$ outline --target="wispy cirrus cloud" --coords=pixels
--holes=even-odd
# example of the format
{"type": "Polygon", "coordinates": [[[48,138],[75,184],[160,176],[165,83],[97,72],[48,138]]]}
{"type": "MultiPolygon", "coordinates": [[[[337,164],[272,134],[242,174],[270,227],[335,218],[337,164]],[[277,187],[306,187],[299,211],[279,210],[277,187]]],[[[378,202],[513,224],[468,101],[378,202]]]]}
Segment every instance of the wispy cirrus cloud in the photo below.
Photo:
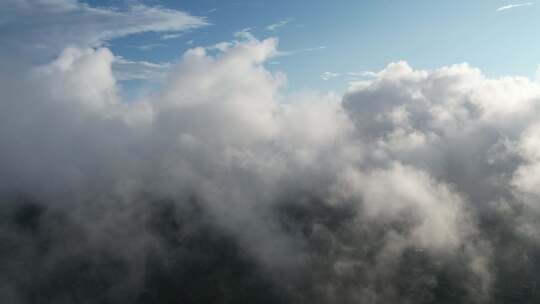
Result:
{"type": "Polygon", "coordinates": [[[525,2],[523,3],[518,3],[505,5],[500,7],[495,10],[499,12],[501,11],[504,11],[520,7],[530,6],[536,4],[533,2],[525,2]]]}
{"type": "Polygon", "coordinates": [[[294,21],[293,20],[292,18],[287,18],[289,19],[282,20],[273,24],[267,26],[266,29],[270,31],[275,31],[280,28],[285,26],[290,23],[294,21]]]}
{"type": "Polygon", "coordinates": [[[251,32],[256,28],[252,27],[247,27],[235,32],[233,35],[235,37],[240,39],[244,39],[251,40],[255,38],[251,32]]]}
{"type": "Polygon", "coordinates": [[[131,5],[124,9],[99,7],[93,7],[83,2],[71,0],[39,1],[7,0],[0,5],[0,44],[5,45],[28,52],[37,53],[46,56],[55,55],[67,45],[79,47],[95,47],[103,45],[112,39],[132,34],[147,32],[169,32],[173,34],[204,26],[209,24],[204,17],[193,16],[182,11],[156,6],[148,6],[140,4],[131,5]]]}
{"type": "Polygon", "coordinates": [[[166,44],[160,43],[156,43],[152,44],[147,44],[135,47],[138,49],[142,51],[149,51],[154,49],[157,48],[166,46],[166,44]]]}
{"type": "Polygon", "coordinates": [[[169,70],[170,70],[171,64],[166,62],[164,63],[158,63],[146,61],[136,61],[127,59],[117,55],[112,63],[113,72],[117,80],[123,81],[128,80],[159,80],[164,79],[169,70]]]}
{"type": "Polygon", "coordinates": [[[330,80],[335,78],[344,77],[348,77],[349,82],[350,81],[357,81],[361,79],[378,77],[379,76],[377,72],[370,71],[350,72],[345,73],[333,72],[326,71],[321,74],[320,77],[323,80],[330,80]]]}
{"type": "Polygon", "coordinates": [[[173,33],[171,34],[165,34],[161,36],[161,39],[164,40],[175,39],[180,37],[184,34],[182,33],[173,33]]]}
{"type": "Polygon", "coordinates": [[[276,54],[277,57],[280,57],[294,55],[301,53],[316,51],[320,51],[325,49],[328,47],[324,46],[317,46],[319,47],[315,47],[299,49],[287,51],[278,51],[276,54]]]}
{"type": "Polygon", "coordinates": [[[320,76],[322,80],[328,80],[339,77],[342,75],[339,73],[330,72],[326,71],[328,72],[323,72],[320,76]]]}

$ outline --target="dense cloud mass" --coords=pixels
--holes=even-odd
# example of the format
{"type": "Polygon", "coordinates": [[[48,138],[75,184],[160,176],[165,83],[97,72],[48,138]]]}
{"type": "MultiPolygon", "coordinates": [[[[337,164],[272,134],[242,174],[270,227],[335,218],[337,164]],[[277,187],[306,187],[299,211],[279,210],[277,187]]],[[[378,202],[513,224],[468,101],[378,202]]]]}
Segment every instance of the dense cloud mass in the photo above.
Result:
{"type": "MultiPolygon", "coordinates": [[[[116,58],[108,48],[92,46],[99,38],[63,49],[51,63],[36,65],[10,51],[0,51],[4,65],[0,78],[0,297],[6,303],[509,303],[537,303],[540,274],[540,189],[540,84],[519,76],[491,79],[466,63],[429,71],[415,70],[405,62],[391,63],[371,79],[353,84],[344,96],[311,92],[281,94],[286,76],[268,71],[263,64],[277,53],[277,39],[258,40],[247,34],[239,40],[187,51],[172,68],[160,90],[138,101],[121,100],[111,67],[116,58]]],[[[79,6],[64,9],[102,14],[79,6]]]]}

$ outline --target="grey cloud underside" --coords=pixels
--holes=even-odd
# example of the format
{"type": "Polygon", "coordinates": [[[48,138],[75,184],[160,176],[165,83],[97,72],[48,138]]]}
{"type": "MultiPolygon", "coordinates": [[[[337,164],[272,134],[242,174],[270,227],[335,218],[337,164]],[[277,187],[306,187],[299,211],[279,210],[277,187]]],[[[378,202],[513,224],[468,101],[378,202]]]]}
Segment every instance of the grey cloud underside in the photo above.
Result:
{"type": "Polygon", "coordinates": [[[249,36],[214,49],[196,48],[187,51],[176,65],[168,67],[161,90],[137,102],[125,102],[119,98],[112,64],[135,64],[114,56],[107,48],[72,47],[63,49],[53,62],[35,67],[2,59],[11,73],[0,73],[0,298],[9,303],[476,303],[538,303],[540,249],[538,235],[540,166],[539,84],[520,77],[489,79],[476,69],[464,64],[427,71],[414,70],[403,62],[392,63],[367,81],[357,82],[343,97],[315,93],[279,94],[286,76],[266,70],[263,63],[278,53],[274,38],[261,41],[249,36]]]}

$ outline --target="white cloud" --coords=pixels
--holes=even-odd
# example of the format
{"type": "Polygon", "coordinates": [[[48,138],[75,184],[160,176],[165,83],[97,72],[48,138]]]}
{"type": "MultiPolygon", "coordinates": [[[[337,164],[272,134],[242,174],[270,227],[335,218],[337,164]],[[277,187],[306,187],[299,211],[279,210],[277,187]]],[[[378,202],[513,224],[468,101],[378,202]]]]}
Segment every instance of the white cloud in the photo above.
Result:
{"type": "Polygon", "coordinates": [[[391,163],[389,168],[379,169],[369,172],[367,176],[359,172],[348,172],[345,176],[348,180],[343,181],[353,188],[352,192],[358,194],[364,202],[364,210],[366,218],[383,222],[386,218],[392,221],[409,212],[417,213],[419,223],[412,228],[411,237],[408,241],[414,243],[423,248],[432,248],[438,250],[451,250],[461,243],[460,239],[464,237],[463,233],[470,233],[471,227],[467,227],[468,223],[462,208],[463,199],[451,191],[446,185],[436,182],[427,174],[413,167],[404,166],[398,163],[391,163]]]}
{"type": "Polygon", "coordinates": [[[325,72],[321,74],[321,79],[325,80],[329,80],[335,78],[346,76],[348,77],[348,80],[351,85],[351,88],[356,83],[365,83],[365,81],[360,79],[370,78],[374,78],[379,76],[377,72],[367,71],[362,71],[358,72],[349,72],[345,73],[329,72],[325,72]]]}
{"type": "Polygon", "coordinates": [[[267,26],[266,29],[270,31],[275,31],[280,28],[285,26],[293,21],[293,19],[289,18],[275,23],[267,26]]]}
{"type": "Polygon", "coordinates": [[[283,56],[289,56],[307,52],[319,51],[323,50],[327,48],[326,46],[320,46],[316,47],[306,48],[293,50],[285,51],[278,51],[276,54],[276,56],[282,57],[283,56]]]}
{"type": "Polygon", "coordinates": [[[328,80],[341,76],[341,74],[332,72],[325,72],[320,75],[320,76],[322,80],[328,80]]]}
{"type": "Polygon", "coordinates": [[[369,71],[362,71],[358,72],[348,72],[347,75],[354,78],[363,77],[361,78],[368,77],[377,77],[378,75],[378,73],[377,72],[369,71]]]}
{"type": "Polygon", "coordinates": [[[163,40],[174,39],[184,36],[183,35],[182,33],[177,33],[175,34],[166,34],[161,36],[162,41],[163,40]]]}
{"type": "Polygon", "coordinates": [[[159,43],[156,43],[152,44],[147,44],[135,47],[138,49],[144,51],[148,51],[157,48],[166,46],[166,44],[159,43]]]}
{"type": "Polygon", "coordinates": [[[121,81],[124,80],[163,80],[166,76],[170,68],[170,63],[154,63],[146,61],[136,61],[128,60],[122,57],[118,56],[113,62],[112,66],[116,79],[121,81]]]}
{"type": "Polygon", "coordinates": [[[131,5],[124,9],[102,8],[92,7],[81,2],[68,0],[42,1],[9,0],[1,5],[0,16],[2,22],[0,42],[11,47],[16,47],[22,51],[31,52],[34,57],[44,53],[49,56],[55,54],[67,45],[82,47],[96,47],[102,45],[106,41],[126,35],[147,32],[155,32],[182,31],[208,25],[207,21],[201,17],[195,17],[181,11],[159,7],[152,7],[139,4],[131,5]]]}
{"type": "Polygon", "coordinates": [[[253,34],[250,32],[255,28],[253,27],[246,27],[248,28],[244,28],[234,33],[234,37],[242,39],[253,40],[254,38],[253,34]]]}
{"type": "MultiPolygon", "coordinates": [[[[115,55],[107,48],[91,48],[113,37],[144,31],[180,30],[187,25],[177,20],[178,12],[155,8],[131,8],[126,11],[94,9],[77,2],[57,0],[34,4],[46,12],[29,11],[46,19],[58,15],[60,25],[68,24],[73,15],[82,14],[82,39],[75,39],[75,30],[68,29],[66,42],[77,45],[62,48],[53,61],[38,67],[2,66],[14,73],[0,73],[0,193],[23,193],[80,224],[86,252],[105,252],[134,270],[151,267],[145,254],[157,248],[171,249],[169,240],[148,236],[149,206],[157,200],[167,200],[176,208],[167,213],[173,226],[192,221],[183,211],[194,205],[208,223],[234,240],[234,246],[264,269],[260,276],[275,270],[279,277],[300,279],[302,288],[276,280],[275,284],[302,296],[305,286],[321,290],[322,298],[331,303],[363,302],[418,303],[397,291],[409,283],[422,286],[421,298],[438,300],[438,288],[451,281],[466,302],[488,302],[492,280],[514,278],[516,270],[528,271],[532,263],[515,264],[507,274],[500,263],[538,254],[537,242],[522,231],[538,231],[539,133],[540,85],[524,77],[489,78],[465,63],[428,71],[415,69],[404,62],[390,63],[383,71],[339,74],[351,77],[370,77],[341,96],[316,92],[286,93],[281,89],[286,83],[285,75],[267,70],[263,64],[274,57],[324,49],[316,48],[279,52],[276,39],[257,40],[247,29],[236,35],[238,40],[221,43],[209,48],[195,47],[185,52],[177,64],[132,61],[115,55]],[[118,79],[152,79],[162,83],[158,90],[136,102],[124,102],[118,94],[118,79]],[[419,270],[425,272],[419,278],[401,277],[419,270]],[[104,26],[94,20],[96,15],[103,16],[104,26]],[[112,236],[114,241],[97,243],[112,236]]],[[[121,286],[143,286],[145,278],[129,273],[126,277],[114,276],[121,286]]],[[[80,244],[62,235],[61,245],[47,244],[51,253],[80,244]]],[[[31,20],[22,32],[43,23],[45,31],[60,35],[50,21],[31,20]]],[[[24,232],[15,224],[12,235],[7,232],[9,223],[1,225],[2,233],[17,241],[24,232]]],[[[178,229],[171,232],[175,253],[183,249],[178,229]]],[[[64,256],[46,256],[46,267],[62,264],[64,256]]],[[[58,231],[51,228],[40,220],[35,229],[58,231]]],[[[41,43],[44,38],[25,33],[27,39],[41,43]]],[[[29,285],[16,281],[15,294],[29,285]]],[[[34,230],[25,244],[36,239],[34,230]]],[[[27,260],[37,263],[33,252],[27,260]]],[[[63,43],[56,37],[51,45],[63,43]]]]}
{"type": "MultiPolygon", "coordinates": [[[[403,62],[393,64],[373,78],[368,87],[348,93],[342,104],[340,97],[332,94],[304,93],[282,95],[279,90],[286,82],[284,75],[266,70],[263,64],[277,53],[277,39],[258,40],[252,36],[240,35],[241,39],[210,50],[199,47],[188,50],[175,66],[131,61],[113,56],[108,49],[67,49],[52,63],[42,68],[28,85],[34,89],[27,91],[0,81],[4,95],[17,97],[2,99],[0,118],[0,143],[10,148],[0,151],[1,185],[26,189],[37,196],[53,198],[63,194],[73,207],[95,196],[121,197],[129,201],[139,193],[152,193],[159,197],[183,198],[187,195],[195,197],[216,226],[233,236],[243,249],[263,265],[287,273],[305,264],[313,240],[301,233],[290,233],[290,228],[281,228],[283,203],[290,208],[311,207],[309,197],[329,210],[309,224],[314,233],[327,233],[339,243],[330,246],[336,250],[328,259],[334,262],[350,260],[363,264],[364,256],[349,256],[344,248],[356,248],[369,230],[374,242],[364,244],[379,263],[367,263],[362,273],[369,273],[369,285],[396,272],[399,267],[391,265],[410,247],[418,247],[435,256],[442,254],[456,255],[465,261],[488,256],[475,242],[477,227],[467,219],[471,216],[467,202],[488,181],[456,170],[444,175],[439,166],[450,161],[444,157],[457,156],[455,167],[483,164],[471,156],[472,151],[485,151],[484,141],[460,129],[467,144],[456,155],[451,153],[457,144],[451,135],[454,126],[461,123],[474,129],[477,120],[501,122],[490,115],[514,115],[501,105],[484,105],[498,98],[522,102],[527,95],[528,83],[510,80],[495,82],[485,79],[469,66],[444,68],[434,72],[416,71],[403,62]],[[115,63],[125,70],[124,79],[154,77],[153,73],[169,71],[159,91],[136,103],[125,103],[120,100],[112,67],[115,63]],[[479,119],[467,101],[486,107],[479,119]],[[331,221],[348,223],[340,230],[332,227],[331,221]],[[339,210],[345,205],[353,209],[343,214],[339,210]],[[454,181],[453,177],[462,177],[464,182],[454,181]],[[150,72],[140,72],[140,68],[148,68],[150,72]],[[419,141],[412,134],[426,138],[419,141]],[[38,150],[39,158],[31,157],[38,150]]],[[[477,278],[485,267],[463,263],[469,277],[477,278]]],[[[389,292],[398,283],[387,280],[382,289],[389,292]]],[[[345,289],[344,294],[357,293],[356,284],[354,290],[345,289]]]]}
{"type": "Polygon", "coordinates": [[[432,175],[442,177],[475,200],[497,200],[496,196],[508,190],[510,183],[506,178],[506,186],[499,187],[494,181],[511,176],[517,168],[514,162],[517,155],[500,143],[509,141],[514,142],[520,140],[520,134],[536,121],[538,111],[537,102],[540,98],[540,86],[528,79],[521,77],[508,77],[497,79],[487,79],[480,71],[465,64],[451,66],[432,71],[416,71],[403,62],[391,64],[374,79],[364,82],[359,86],[353,88],[344,98],[344,106],[352,113],[359,132],[375,146],[373,157],[377,159],[398,159],[422,168],[429,168],[432,175]],[[493,153],[497,154],[499,169],[493,168],[493,153]],[[451,157],[453,170],[436,165],[450,162],[451,157]],[[415,140],[408,145],[409,138],[415,140]],[[488,177],[486,172],[491,172],[488,177]]]}
{"type": "Polygon", "coordinates": [[[498,11],[504,11],[509,10],[515,8],[521,7],[534,5],[536,3],[532,2],[523,2],[525,3],[520,3],[505,5],[500,7],[495,10],[498,11]]]}

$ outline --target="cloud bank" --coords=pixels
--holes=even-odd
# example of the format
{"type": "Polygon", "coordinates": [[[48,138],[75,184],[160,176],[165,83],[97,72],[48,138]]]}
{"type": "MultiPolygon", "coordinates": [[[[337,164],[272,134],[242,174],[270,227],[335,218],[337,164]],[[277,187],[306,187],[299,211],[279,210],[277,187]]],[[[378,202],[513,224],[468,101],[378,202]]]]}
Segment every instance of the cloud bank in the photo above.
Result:
{"type": "Polygon", "coordinates": [[[540,255],[538,189],[540,161],[539,114],[540,84],[523,77],[487,78],[481,71],[464,63],[430,71],[416,70],[404,62],[394,62],[365,81],[355,82],[344,96],[314,92],[283,94],[286,76],[266,70],[264,63],[279,54],[277,39],[259,40],[250,35],[214,48],[193,48],[184,53],[177,64],[167,67],[161,89],[140,100],[128,102],[118,96],[117,79],[111,67],[120,60],[106,47],[65,47],[48,64],[7,66],[12,73],[0,73],[0,290],[0,297],[10,303],[383,303],[536,303],[540,255]]]}

